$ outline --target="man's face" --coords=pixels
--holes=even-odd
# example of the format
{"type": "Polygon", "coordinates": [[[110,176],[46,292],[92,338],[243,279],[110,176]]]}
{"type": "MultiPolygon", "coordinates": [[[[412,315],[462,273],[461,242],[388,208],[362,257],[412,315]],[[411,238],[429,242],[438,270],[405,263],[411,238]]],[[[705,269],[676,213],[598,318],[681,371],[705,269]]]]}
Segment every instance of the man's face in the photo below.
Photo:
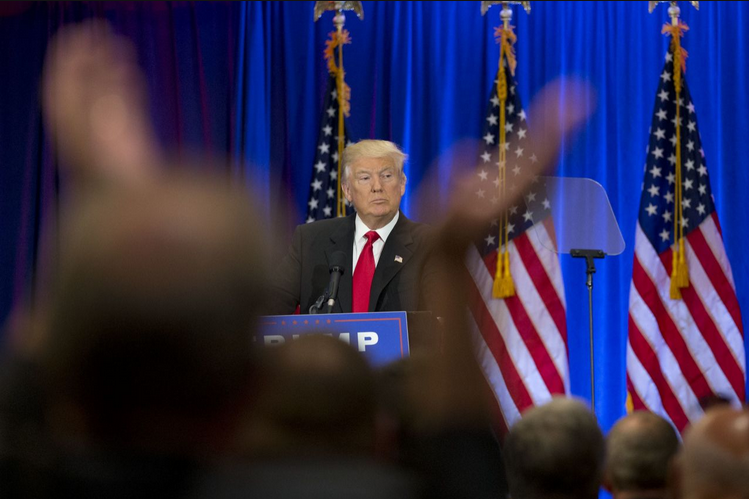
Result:
{"type": "Polygon", "coordinates": [[[405,191],[405,176],[399,173],[389,158],[370,158],[360,157],[350,167],[350,172],[347,180],[343,184],[343,189],[347,200],[352,203],[360,217],[367,227],[374,230],[383,227],[392,220],[399,208],[401,198],[405,191]]]}

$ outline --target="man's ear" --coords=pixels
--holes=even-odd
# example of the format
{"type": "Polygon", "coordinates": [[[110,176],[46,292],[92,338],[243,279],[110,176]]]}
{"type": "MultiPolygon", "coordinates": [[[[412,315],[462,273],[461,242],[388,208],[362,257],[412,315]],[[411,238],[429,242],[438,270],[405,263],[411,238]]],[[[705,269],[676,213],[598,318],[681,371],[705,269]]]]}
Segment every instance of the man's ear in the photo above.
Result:
{"type": "Polygon", "coordinates": [[[341,183],[341,187],[343,191],[345,197],[351,204],[352,200],[349,187],[349,186],[347,181],[345,181],[341,183]]]}

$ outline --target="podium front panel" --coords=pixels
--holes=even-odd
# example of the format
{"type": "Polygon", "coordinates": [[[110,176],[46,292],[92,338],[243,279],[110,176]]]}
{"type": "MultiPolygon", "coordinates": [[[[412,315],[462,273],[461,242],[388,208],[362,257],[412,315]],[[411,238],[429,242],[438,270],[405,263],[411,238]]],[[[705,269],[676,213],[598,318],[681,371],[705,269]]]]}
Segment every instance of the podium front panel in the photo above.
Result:
{"type": "Polygon", "coordinates": [[[259,318],[259,332],[253,341],[266,346],[279,345],[305,334],[326,334],[337,338],[353,346],[365,356],[374,366],[378,367],[408,356],[410,352],[410,347],[406,312],[373,312],[365,313],[302,315],[263,316],[259,318]]]}

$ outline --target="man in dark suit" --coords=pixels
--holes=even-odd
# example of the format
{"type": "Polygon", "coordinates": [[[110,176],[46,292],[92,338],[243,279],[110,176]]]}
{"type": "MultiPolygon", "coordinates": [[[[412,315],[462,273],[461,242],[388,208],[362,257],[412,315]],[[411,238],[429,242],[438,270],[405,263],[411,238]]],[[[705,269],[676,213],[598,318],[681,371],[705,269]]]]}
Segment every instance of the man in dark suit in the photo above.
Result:
{"type": "Polygon", "coordinates": [[[342,185],[346,198],[355,208],[357,214],[297,226],[290,250],[280,266],[280,274],[273,282],[271,296],[267,308],[268,314],[292,314],[299,304],[302,313],[307,313],[318,298],[325,293],[330,281],[330,267],[339,259],[344,269],[332,312],[347,312],[425,310],[429,308],[428,298],[423,291],[430,288],[429,283],[434,277],[433,269],[427,263],[430,252],[431,231],[428,226],[408,220],[399,210],[400,200],[405,191],[406,179],[402,169],[406,156],[394,143],[378,140],[363,140],[346,148],[342,157],[343,166],[342,185]]]}

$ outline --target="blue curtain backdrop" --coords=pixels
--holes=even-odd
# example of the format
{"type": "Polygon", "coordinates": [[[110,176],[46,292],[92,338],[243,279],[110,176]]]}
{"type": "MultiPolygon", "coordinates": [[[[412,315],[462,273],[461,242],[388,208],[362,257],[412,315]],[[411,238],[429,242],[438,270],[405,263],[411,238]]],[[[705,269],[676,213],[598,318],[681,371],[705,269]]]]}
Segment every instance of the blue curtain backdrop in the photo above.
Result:
{"type": "MultiPolygon", "coordinates": [[[[132,38],[149,81],[154,119],[164,146],[181,150],[200,149],[235,159],[232,171],[237,180],[260,187],[260,199],[267,214],[292,213],[280,222],[287,235],[304,218],[326,76],[322,54],[327,33],[333,29],[331,12],[313,24],[313,2],[248,2],[244,3],[90,3],[37,3],[0,11],[0,159],[0,320],[25,297],[33,274],[40,223],[53,216],[58,187],[55,160],[44,137],[37,96],[43,54],[50,35],[62,24],[91,16],[106,17],[118,31],[132,38]]],[[[519,89],[525,105],[547,83],[561,75],[576,75],[589,81],[597,91],[598,107],[587,125],[565,149],[558,171],[564,176],[593,178],[605,187],[627,245],[624,254],[598,262],[594,291],[596,410],[605,430],[624,412],[626,332],[634,237],[650,121],[668,40],[659,32],[667,17],[664,5],[649,15],[646,2],[533,2],[531,16],[515,8],[519,89]]],[[[482,18],[478,2],[364,2],[364,21],[349,11],[346,24],[354,42],[344,48],[346,79],[352,90],[350,128],[353,138],[381,138],[396,141],[409,155],[407,193],[402,207],[409,217],[421,218],[414,194],[428,174],[438,175],[437,196],[445,196],[452,188],[447,181],[453,162],[474,158],[456,157],[450,149],[464,138],[478,140],[499,54],[492,29],[499,24],[499,7],[494,7],[482,18]]],[[[744,316],[749,315],[749,261],[745,194],[749,177],[743,162],[749,130],[746,54],[749,42],[743,21],[749,9],[739,2],[701,2],[699,13],[684,1],[681,18],[691,27],[682,44],[688,51],[687,78],[694,101],[713,190],[744,316]]],[[[567,303],[572,394],[590,399],[588,310],[583,261],[562,257],[567,303]]]]}

